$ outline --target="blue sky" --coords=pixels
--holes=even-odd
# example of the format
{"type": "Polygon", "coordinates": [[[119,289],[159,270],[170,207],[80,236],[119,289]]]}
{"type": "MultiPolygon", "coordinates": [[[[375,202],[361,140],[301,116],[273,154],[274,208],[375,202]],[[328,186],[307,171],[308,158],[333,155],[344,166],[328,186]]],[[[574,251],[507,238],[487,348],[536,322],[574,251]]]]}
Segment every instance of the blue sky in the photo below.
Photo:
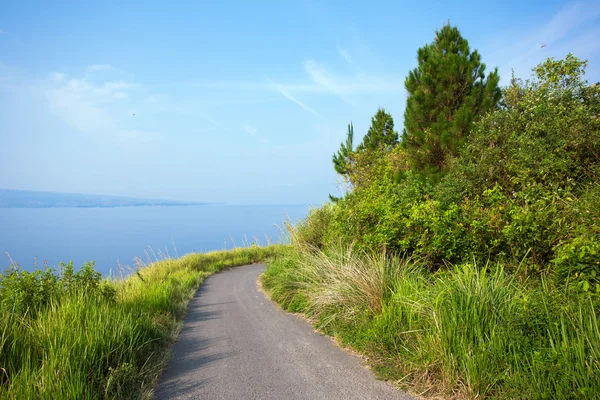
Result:
{"type": "Polygon", "coordinates": [[[548,56],[561,57],[570,52],[589,61],[588,80],[600,81],[600,2],[523,1],[471,2],[326,2],[322,1],[222,2],[30,2],[2,0],[0,10],[0,188],[58,191],[245,204],[321,204],[329,193],[339,193],[338,180],[331,165],[331,156],[344,138],[348,122],[354,122],[356,137],[365,133],[379,105],[391,112],[400,131],[406,96],[403,84],[408,71],[416,66],[416,50],[433,39],[435,30],[450,20],[481,54],[489,69],[498,66],[505,85],[513,68],[518,77],[529,77],[530,69],[548,56]]]}

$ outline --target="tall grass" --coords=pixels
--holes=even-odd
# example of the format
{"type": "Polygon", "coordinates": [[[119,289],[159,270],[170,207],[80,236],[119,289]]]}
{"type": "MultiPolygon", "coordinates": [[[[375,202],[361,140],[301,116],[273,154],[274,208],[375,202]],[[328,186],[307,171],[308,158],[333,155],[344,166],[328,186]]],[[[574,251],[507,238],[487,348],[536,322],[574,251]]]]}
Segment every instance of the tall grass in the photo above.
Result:
{"type": "Polygon", "coordinates": [[[512,275],[501,265],[462,264],[433,274],[413,260],[381,254],[373,255],[337,248],[322,251],[298,246],[268,267],[261,279],[267,292],[286,309],[303,313],[325,332],[335,336],[343,343],[365,353],[379,375],[419,394],[447,398],[521,398],[560,399],[600,397],[600,336],[597,300],[587,294],[575,294],[553,284],[547,279],[523,281],[512,275]]]}
{"type": "Polygon", "coordinates": [[[242,248],[226,251],[187,255],[179,259],[167,259],[153,263],[122,280],[104,280],[93,268],[93,264],[88,264],[75,273],[71,264],[65,265],[58,273],[48,270],[31,273],[13,268],[0,278],[0,399],[115,399],[150,398],[159,373],[167,361],[170,344],[177,334],[190,299],[205,277],[226,267],[248,264],[273,257],[282,250],[280,246],[242,248]]]}

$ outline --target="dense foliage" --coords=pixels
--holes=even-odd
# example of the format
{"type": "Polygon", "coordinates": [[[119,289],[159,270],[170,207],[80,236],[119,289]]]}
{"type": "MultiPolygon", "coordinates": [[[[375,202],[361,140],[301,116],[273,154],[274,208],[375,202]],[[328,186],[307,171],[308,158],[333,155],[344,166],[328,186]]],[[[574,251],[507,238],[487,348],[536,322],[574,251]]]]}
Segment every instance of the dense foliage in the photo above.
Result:
{"type": "Polygon", "coordinates": [[[357,152],[369,150],[376,150],[381,148],[388,149],[394,146],[398,143],[398,134],[394,129],[394,122],[392,116],[382,108],[379,108],[376,113],[372,118],[371,125],[368,130],[362,141],[357,147],[357,152]]]}
{"type": "Polygon", "coordinates": [[[319,328],[368,355],[378,373],[420,393],[447,398],[597,398],[600,391],[600,201],[600,86],[584,80],[587,63],[570,54],[561,60],[549,59],[535,68],[531,80],[514,79],[499,92],[496,71],[484,79],[482,63],[455,28],[447,27],[438,32],[435,42],[419,50],[419,66],[407,78],[408,99],[404,134],[399,144],[349,151],[345,172],[352,189],[341,198],[312,211],[297,227],[290,227],[295,250],[268,268],[262,281],[274,300],[290,311],[302,312],[313,320],[319,328]]]}
{"type": "Polygon", "coordinates": [[[405,84],[408,93],[407,104],[404,116],[404,131],[402,137],[402,143],[414,167],[421,172],[430,175],[438,173],[445,168],[450,158],[456,155],[469,134],[471,124],[475,118],[494,108],[500,99],[499,76],[496,69],[485,77],[485,67],[478,52],[470,50],[468,41],[464,39],[457,28],[447,25],[437,32],[434,42],[426,45],[418,50],[418,67],[411,71],[406,79],[405,84]]]}
{"type": "MultiPolygon", "coordinates": [[[[449,162],[445,175],[436,183],[421,179],[420,171],[412,164],[406,149],[400,144],[387,151],[354,152],[349,174],[354,189],[333,206],[320,211],[330,214],[318,247],[322,248],[331,243],[353,243],[362,248],[376,249],[385,248],[425,259],[433,270],[450,263],[489,259],[506,262],[514,268],[520,265],[531,271],[555,272],[558,278],[577,282],[582,288],[595,290],[600,278],[599,236],[600,230],[600,129],[599,87],[584,82],[585,63],[569,55],[565,60],[549,60],[535,69],[535,79],[524,81],[515,78],[503,91],[502,107],[483,116],[473,125],[468,139],[460,149],[458,156],[449,162]]],[[[312,224],[310,217],[305,223],[312,224]]]]}

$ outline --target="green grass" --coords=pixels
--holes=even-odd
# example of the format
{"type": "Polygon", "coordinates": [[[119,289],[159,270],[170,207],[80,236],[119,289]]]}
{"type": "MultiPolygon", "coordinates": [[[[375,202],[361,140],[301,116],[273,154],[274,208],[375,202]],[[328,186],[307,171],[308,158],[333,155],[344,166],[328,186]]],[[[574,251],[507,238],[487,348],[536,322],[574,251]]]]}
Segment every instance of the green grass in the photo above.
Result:
{"type": "Polygon", "coordinates": [[[169,346],[178,334],[188,304],[196,290],[207,276],[224,268],[257,262],[272,258],[282,251],[282,246],[244,248],[203,254],[190,254],[176,260],[168,259],[153,263],[121,280],[103,280],[90,263],[75,274],[71,265],[65,265],[59,273],[48,270],[31,273],[11,268],[0,280],[0,399],[47,399],[150,398],[159,373],[166,364],[170,353],[169,346]]]}
{"type": "Polygon", "coordinates": [[[288,251],[285,256],[270,264],[261,279],[272,299],[288,310],[305,314],[322,331],[338,338],[341,343],[364,353],[379,376],[393,381],[402,387],[427,397],[458,398],[587,399],[600,397],[600,332],[598,300],[588,294],[576,293],[551,283],[547,278],[522,280],[501,265],[463,264],[433,273],[410,259],[381,255],[358,253],[346,248],[317,251],[299,247],[288,251]]]}

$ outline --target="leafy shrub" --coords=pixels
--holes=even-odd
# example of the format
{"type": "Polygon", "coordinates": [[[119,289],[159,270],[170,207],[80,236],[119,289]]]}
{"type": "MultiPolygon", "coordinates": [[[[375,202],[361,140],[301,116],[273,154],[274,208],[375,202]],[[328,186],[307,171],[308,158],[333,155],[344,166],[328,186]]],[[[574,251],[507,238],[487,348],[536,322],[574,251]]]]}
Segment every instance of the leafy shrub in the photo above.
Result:
{"type": "Polygon", "coordinates": [[[310,210],[308,216],[298,224],[293,231],[292,240],[297,243],[316,249],[320,249],[324,247],[324,238],[328,229],[333,213],[333,206],[329,203],[327,203],[318,208],[314,208],[310,210]]]}
{"type": "Polygon", "coordinates": [[[76,272],[74,272],[73,262],[59,264],[60,273],[58,274],[50,268],[29,272],[21,269],[15,265],[10,266],[0,278],[0,307],[3,311],[20,314],[33,314],[52,303],[57,303],[63,296],[78,294],[94,297],[100,297],[108,302],[115,299],[115,288],[109,282],[104,280],[99,272],[95,271],[93,262],[87,262],[76,272]]]}
{"type": "Polygon", "coordinates": [[[472,132],[458,156],[451,160],[445,176],[438,182],[409,169],[406,151],[400,146],[384,151],[371,150],[354,154],[349,174],[354,189],[328,209],[328,223],[314,224],[310,227],[323,226],[322,234],[306,229],[322,249],[328,244],[352,244],[357,248],[375,250],[384,248],[424,259],[432,270],[453,263],[491,260],[533,266],[525,271],[546,271],[554,266],[564,271],[560,276],[590,281],[583,286],[595,285],[597,247],[595,247],[597,221],[593,223],[594,211],[573,213],[572,209],[597,181],[600,171],[600,90],[597,85],[590,86],[582,79],[586,64],[569,55],[565,60],[549,60],[536,69],[536,78],[530,81],[513,80],[510,86],[503,90],[504,98],[501,109],[489,113],[473,124],[472,132]],[[577,260],[574,254],[580,254],[585,260],[577,260]]]}
{"type": "Polygon", "coordinates": [[[553,249],[555,257],[552,261],[555,267],[557,276],[562,280],[567,280],[578,287],[585,291],[593,291],[600,294],[600,184],[592,186],[578,198],[566,200],[567,206],[562,218],[568,222],[565,233],[553,249]]]}

